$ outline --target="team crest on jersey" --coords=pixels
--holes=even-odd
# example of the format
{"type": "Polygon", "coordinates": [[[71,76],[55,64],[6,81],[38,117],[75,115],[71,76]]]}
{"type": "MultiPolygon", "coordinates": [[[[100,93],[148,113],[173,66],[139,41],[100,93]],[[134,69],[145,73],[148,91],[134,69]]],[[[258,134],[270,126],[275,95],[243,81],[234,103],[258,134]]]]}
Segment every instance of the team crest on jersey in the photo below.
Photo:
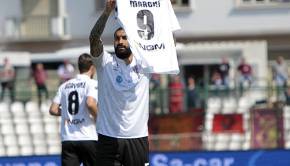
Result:
{"type": "Polygon", "coordinates": [[[118,83],[122,83],[123,81],[123,77],[119,75],[118,75],[116,79],[117,84],[118,83]]]}

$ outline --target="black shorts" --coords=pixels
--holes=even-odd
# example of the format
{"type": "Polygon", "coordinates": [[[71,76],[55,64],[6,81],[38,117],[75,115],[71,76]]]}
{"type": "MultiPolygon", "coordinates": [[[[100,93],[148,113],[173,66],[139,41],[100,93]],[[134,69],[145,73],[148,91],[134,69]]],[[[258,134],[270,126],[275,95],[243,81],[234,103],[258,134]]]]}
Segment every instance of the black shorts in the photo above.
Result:
{"type": "Polygon", "coordinates": [[[106,136],[99,134],[98,140],[97,151],[97,166],[122,166],[120,165],[127,166],[149,166],[149,148],[148,137],[137,138],[133,139],[124,139],[114,138],[106,136]]]}
{"type": "Polygon", "coordinates": [[[96,162],[96,151],[97,141],[65,141],[63,142],[62,143],[62,149],[61,158],[62,166],[80,166],[80,165],[82,162],[84,166],[95,166],[96,162]]]}

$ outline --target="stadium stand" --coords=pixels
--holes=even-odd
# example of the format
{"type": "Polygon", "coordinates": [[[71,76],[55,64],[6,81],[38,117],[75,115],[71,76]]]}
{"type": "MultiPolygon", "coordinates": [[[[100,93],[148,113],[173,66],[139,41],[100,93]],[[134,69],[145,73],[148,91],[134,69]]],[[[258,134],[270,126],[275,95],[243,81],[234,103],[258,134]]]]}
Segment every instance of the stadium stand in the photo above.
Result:
{"type": "MultiPolygon", "coordinates": [[[[0,148],[0,156],[6,156],[6,150],[3,144],[3,143],[1,140],[0,148]]],[[[1,138],[2,141],[3,140],[2,138],[1,138]]]]}
{"type": "Polygon", "coordinates": [[[237,102],[235,98],[233,97],[228,97],[227,99],[226,97],[223,101],[222,113],[224,114],[228,114],[235,113],[236,111],[237,106],[237,102]]]}
{"type": "Polygon", "coordinates": [[[19,151],[20,151],[18,146],[16,145],[11,145],[7,146],[6,150],[7,156],[19,156],[20,155],[19,151]]]}
{"type": "Polygon", "coordinates": [[[237,113],[243,113],[247,112],[248,109],[252,106],[248,97],[244,96],[242,97],[240,97],[238,101],[238,104],[237,113]]]}
{"type": "Polygon", "coordinates": [[[29,125],[26,123],[19,123],[15,124],[15,131],[16,135],[20,136],[25,135],[29,135],[30,134],[29,125]]]}
{"type": "MultiPolygon", "coordinates": [[[[152,135],[153,142],[157,143],[159,139],[164,139],[167,143],[161,146],[161,143],[159,150],[163,148],[163,150],[168,151],[188,148],[180,145],[180,140],[185,139],[182,143],[187,144],[193,148],[190,141],[198,141],[194,139],[191,139],[199,137],[201,141],[201,148],[196,147],[196,150],[216,151],[231,150],[249,150],[252,148],[251,141],[252,137],[250,120],[251,118],[251,108],[255,107],[259,101],[264,100],[266,94],[252,88],[253,92],[247,91],[241,96],[237,96],[233,95],[229,97],[223,97],[209,96],[205,102],[206,104],[205,111],[201,113],[205,116],[200,134],[193,135],[184,137],[179,134],[152,135]],[[214,114],[243,114],[243,128],[246,133],[212,133],[214,114]]],[[[43,101],[39,107],[36,101],[28,101],[24,102],[16,101],[10,104],[0,102],[0,156],[11,156],[50,155],[61,154],[60,128],[61,118],[52,116],[48,112],[51,101],[43,101]]],[[[290,150],[290,106],[283,106],[283,113],[284,139],[285,140],[284,147],[290,150]]]]}
{"type": "Polygon", "coordinates": [[[33,153],[33,149],[32,145],[26,145],[28,144],[21,146],[20,147],[20,155],[23,156],[29,156],[35,154],[33,153]]]}
{"type": "Polygon", "coordinates": [[[33,101],[28,101],[25,103],[20,101],[16,101],[10,104],[4,102],[0,102],[0,156],[23,156],[38,155],[57,154],[61,154],[60,130],[59,123],[60,119],[49,115],[48,110],[49,110],[50,102],[48,101],[43,102],[39,108],[37,102],[33,101]]]}
{"type": "Polygon", "coordinates": [[[32,144],[34,149],[34,154],[37,155],[45,155],[47,154],[47,150],[46,137],[43,133],[43,135],[41,134],[37,134],[39,135],[33,135],[32,138],[33,136],[32,140],[32,144]]]}
{"type": "Polygon", "coordinates": [[[207,106],[208,106],[207,110],[208,108],[207,112],[212,113],[219,113],[221,108],[222,108],[222,99],[217,97],[210,97],[209,99],[208,97],[207,106]]]}
{"type": "Polygon", "coordinates": [[[12,123],[4,123],[6,124],[2,124],[1,127],[1,132],[3,136],[15,135],[15,133],[14,124],[12,123]]]}

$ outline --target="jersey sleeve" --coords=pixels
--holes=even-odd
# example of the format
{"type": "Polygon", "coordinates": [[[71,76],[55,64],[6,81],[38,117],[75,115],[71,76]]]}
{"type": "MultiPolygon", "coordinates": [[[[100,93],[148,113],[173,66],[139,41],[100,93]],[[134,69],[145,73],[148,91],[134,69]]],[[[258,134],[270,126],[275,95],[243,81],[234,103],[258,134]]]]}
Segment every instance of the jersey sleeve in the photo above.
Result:
{"type": "Polygon", "coordinates": [[[168,0],[168,5],[167,5],[168,7],[171,24],[171,26],[172,32],[176,32],[181,30],[181,28],[178,21],[173,9],[172,5],[170,0],[168,0]]]}
{"type": "Polygon", "coordinates": [[[101,69],[107,62],[110,54],[108,53],[109,52],[103,51],[101,55],[99,57],[95,57],[91,56],[95,67],[97,69],[101,69]]]}
{"type": "Polygon", "coordinates": [[[98,102],[98,82],[94,80],[93,79],[90,83],[90,85],[88,89],[88,91],[86,97],[91,97],[95,98],[96,102],[98,102]]]}

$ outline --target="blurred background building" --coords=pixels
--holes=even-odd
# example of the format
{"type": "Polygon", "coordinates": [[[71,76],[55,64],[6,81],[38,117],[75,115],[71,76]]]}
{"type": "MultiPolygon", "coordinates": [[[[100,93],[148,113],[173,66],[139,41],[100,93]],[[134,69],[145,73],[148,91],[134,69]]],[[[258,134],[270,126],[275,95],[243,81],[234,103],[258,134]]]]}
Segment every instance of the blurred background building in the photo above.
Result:
{"type": "MultiPolygon", "coordinates": [[[[211,71],[221,60],[221,56],[226,56],[233,69],[235,69],[243,57],[247,59],[253,66],[257,77],[262,78],[272,78],[267,73],[267,65],[273,63],[279,55],[286,57],[289,56],[289,39],[290,32],[289,28],[290,24],[288,20],[290,16],[289,11],[289,0],[226,0],[221,2],[209,0],[171,0],[182,29],[183,30],[176,34],[178,43],[177,49],[180,62],[181,74],[185,77],[191,75],[195,75],[197,81],[201,78],[210,79],[211,71]]],[[[62,61],[66,57],[71,59],[72,63],[76,62],[76,57],[82,52],[89,52],[89,43],[88,38],[90,31],[97,19],[102,13],[105,6],[105,0],[70,1],[64,0],[17,0],[5,1],[1,1],[0,36],[0,49],[2,53],[1,57],[3,58],[7,52],[10,52],[9,57],[13,58],[12,54],[28,54],[32,65],[40,61],[49,69],[55,69],[62,61]]],[[[114,23],[114,15],[112,14],[106,28],[102,38],[105,44],[113,51],[112,44],[112,33],[117,28],[114,23]]],[[[236,75],[235,70],[230,70],[233,79],[236,75]]],[[[12,60],[11,63],[16,63],[17,60],[12,60]]],[[[0,58],[0,63],[4,62],[0,58]]],[[[15,64],[19,66],[22,64],[15,64]]]]}
{"type": "MultiPolygon", "coordinates": [[[[188,77],[194,76],[198,95],[197,107],[192,111],[188,109],[185,101],[183,104],[185,119],[176,114],[172,120],[179,120],[185,122],[184,126],[192,125],[191,129],[163,131],[155,125],[169,123],[180,127],[178,123],[167,122],[161,115],[168,114],[168,85],[171,80],[172,76],[162,75],[158,77],[159,81],[158,88],[151,91],[151,98],[150,109],[152,117],[149,126],[152,134],[150,151],[206,150],[247,150],[256,148],[290,148],[288,141],[289,112],[279,112],[279,110],[290,109],[281,102],[285,99],[282,89],[277,88],[273,78],[271,68],[279,56],[283,56],[286,62],[290,67],[290,0],[171,0],[176,15],[183,30],[176,33],[177,41],[177,51],[180,68],[180,80],[185,86],[188,77]],[[278,122],[273,122],[278,129],[274,139],[277,144],[266,147],[258,146],[254,138],[253,124],[249,121],[255,119],[250,110],[257,107],[268,110],[275,107],[278,115],[285,115],[280,118],[285,119],[284,124],[283,134],[281,135],[278,122]],[[230,95],[216,96],[214,92],[216,87],[212,78],[213,72],[222,61],[222,57],[226,57],[230,66],[229,76],[230,84],[230,95]],[[242,131],[239,130],[236,134],[225,134],[223,129],[213,129],[213,124],[216,114],[236,115],[229,119],[241,118],[235,114],[242,114],[242,131]],[[246,89],[244,94],[239,92],[239,73],[237,69],[244,58],[252,67],[255,80],[250,88],[246,89]],[[179,137],[175,137],[176,131],[180,131],[179,137]],[[281,137],[286,139],[280,145],[281,137]],[[193,119],[198,123],[191,124],[193,119]],[[221,134],[213,133],[218,130],[221,134]],[[166,142],[157,142],[162,139],[166,142]],[[180,146],[183,142],[186,146],[180,146]]],[[[27,103],[37,100],[36,87],[33,83],[30,73],[37,63],[42,63],[48,72],[49,77],[47,87],[52,98],[59,85],[59,79],[56,73],[58,66],[62,64],[64,59],[68,59],[76,67],[77,58],[83,52],[89,53],[89,34],[95,23],[102,13],[105,7],[105,0],[0,0],[0,66],[4,65],[4,59],[8,57],[10,64],[16,68],[15,86],[16,100],[21,103],[18,109],[23,111],[26,117],[30,135],[34,134],[31,124],[36,122],[28,120],[29,114],[27,103]]],[[[114,14],[111,14],[102,37],[106,49],[113,54],[113,33],[117,28],[114,21],[114,14]]],[[[49,142],[44,133],[38,133],[37,137],[46,138],[47,147],[42,149],[32,143],[33,147],[29,154],[60,154],[58,146],[48,146],[52,144],[60,145],[59,140],[49,142]]],[[[4,149],[2,155],[26,155],[21,151],[15,152],[17,148],[22,149],[21,141],[15,145],[8,146],[4,140],[6,136],[1,129],[0,149],[4,149]],[[14,147],[14,150],[9,151],[9,147],[14,147]]],[[[44,101],[33,117],[40,117],[43,128],[50,122],[57,126],[59,119],[47,120],[47,103],[52,101],[44,101]]],[[[11,124],[16,128],[16,124],[13,120],[13,103],[6,105],[3,101],[3,110],[7,111],[7,117],[12,117],[11,124]]],[[[225,87],[221,87],[221,91],[225,92],[225,87]]],[[[4,101],[10,102],[7,96],[4,101]]],[[[16,133],[15,139],[20,137],[16,133]]],[[[188,97],[185,92],[184,98],[188,97]]]]}

